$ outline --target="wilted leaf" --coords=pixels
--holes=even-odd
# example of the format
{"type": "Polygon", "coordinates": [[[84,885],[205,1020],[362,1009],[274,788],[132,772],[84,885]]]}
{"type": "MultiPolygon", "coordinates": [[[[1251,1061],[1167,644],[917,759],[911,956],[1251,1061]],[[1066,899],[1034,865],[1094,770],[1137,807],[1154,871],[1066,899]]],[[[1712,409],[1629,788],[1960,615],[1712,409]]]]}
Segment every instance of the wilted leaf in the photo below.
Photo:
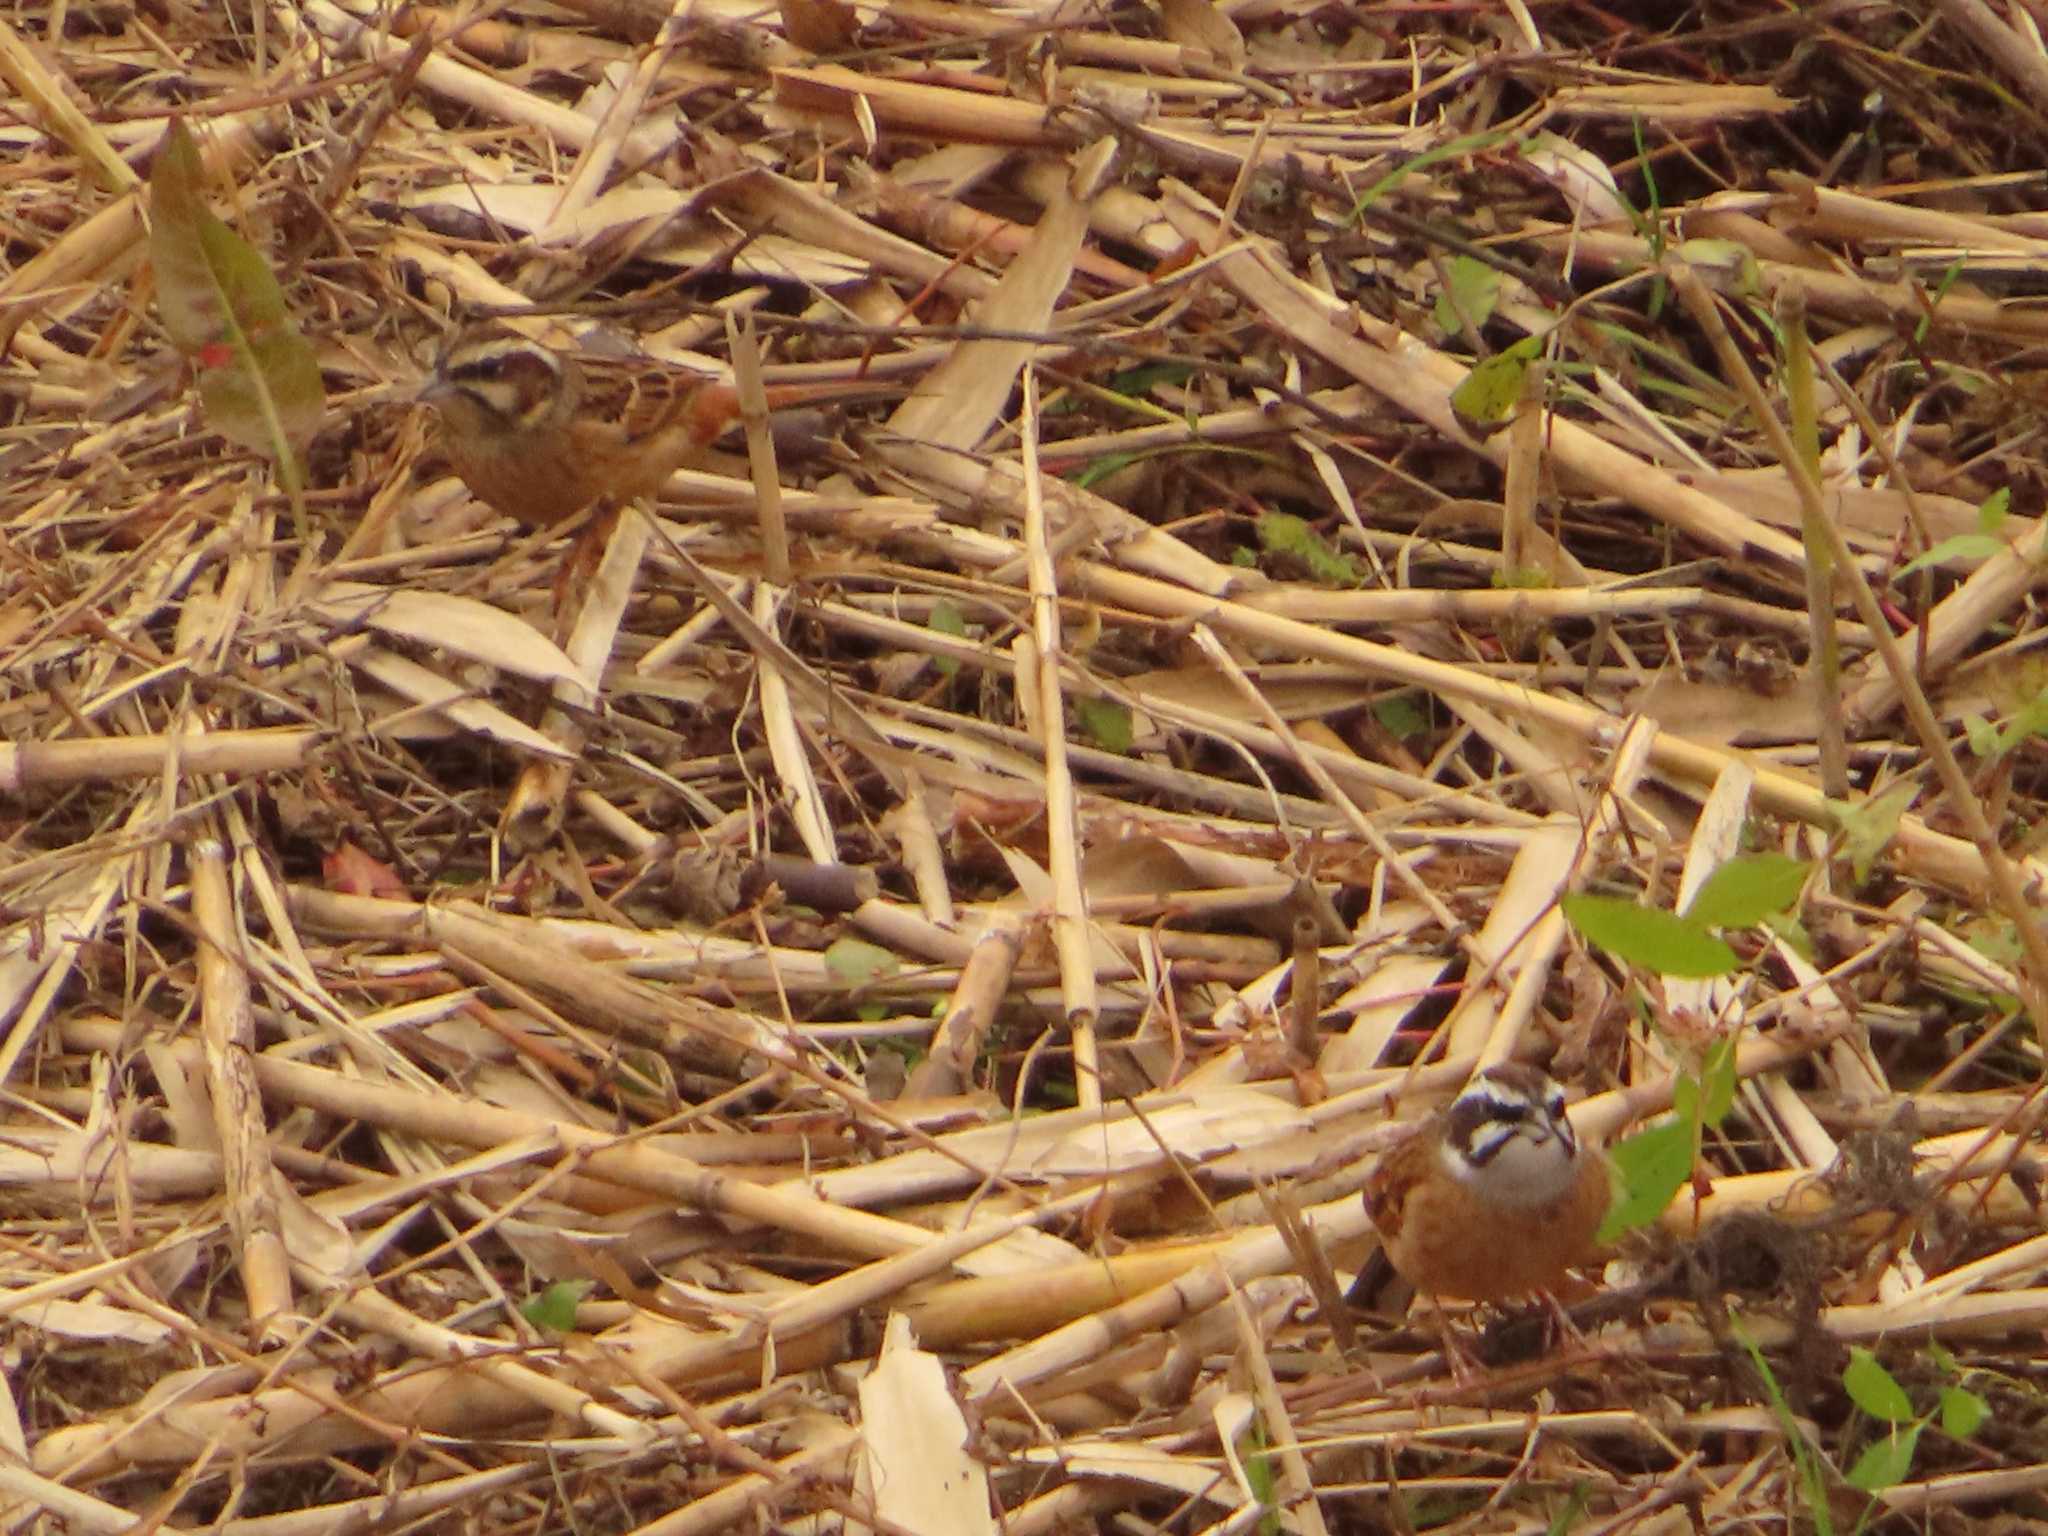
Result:
{"type": "Polygon", "coordinates": [[[1734,240],[1700,238],[1682,242],[1678,247],[1678,255],[1695,266],[1725,274],[1731,281],[1737,295],[1745,297],[1759,293],[1762,287],[1760,266],[1750,248],[1734,240]]]}
{"type": "Polygon", "coordinates": [[[790,43],[813,54],[836,54],[850,51],[857,45],[859,26],[858,18],[852,7],[837,0],[779,0],[784,33],[790,43]]]}
{"type": "Polygon", "coordinates": [[[1244,67],[1247,55],[1243,36],[1235,24],[1213,0],[1161,0],[1161,20],[1163,33],[1169,40],[1182,46],[1207,50],[1220,63],[1232,69],[1244,67]]]}
{"type": "Polygon", "coordinates": [[[194,142],[181,121],[171,122],[151,175],[150,253],[156,274],[160,314],[172,341],[196,370],[209,423],[232,441],[274,457],[282,484],[294,491],[302,485],[297,450],[318,429],[325,411],[324,393],[314,353],[291,321],[279,286],[260,254],[207,208],[201,188],[201,165],[194,142]]]}
{"type": "Polygon", "coordinates": [[[351,841],[344,841],[323,856],[322,865],[327,888],[338,893],[396,900],[410,900],[410,893],[401,877],[385,862],[376,858],[351,841]]]}

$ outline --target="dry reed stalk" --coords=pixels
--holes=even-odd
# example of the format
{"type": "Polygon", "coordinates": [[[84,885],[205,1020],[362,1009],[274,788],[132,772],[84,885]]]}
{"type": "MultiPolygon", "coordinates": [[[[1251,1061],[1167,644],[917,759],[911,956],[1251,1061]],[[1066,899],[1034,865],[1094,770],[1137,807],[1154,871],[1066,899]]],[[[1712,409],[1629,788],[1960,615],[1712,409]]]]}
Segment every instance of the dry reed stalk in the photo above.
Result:
{"type": "MultiPolygon", "coordinates": [[[[2024,270],[2045,239],[2026,93],[1987,107],[2027,40],[1963,4],[1858,23],[1748,4],[1654,35],[1572,8],[1077,7],[578,0],[561,15],[309,2],[224,31],[205,9],[61,0],[0,26],[10,218],[0,288],[0,1019],[9,1240],[0,1292],[16,1379],[0,1413],[11,1511],[269,1536],[455,1511],[540,1531],[595,1497],[637,1529],[716,1531],[830,1514],[887,1530],[849,1480],[859,1384],[903,1313],[934,1413],[940,1355],[977,1395],[990,1515],[1016,1536],[1118,1523],[1252,1525],[1268,1515],[1244,1433],[1263,1422],[1284,1524],[1415,1526],[1441,1496],[1477,1523],[1543,1529],[1572,1485],[1589,1531],[1779,1522],[1804,1499],[1780,1430],[1716,1319],[1740,1313],[1837,1470],[1869,1441],[1836,1389],[1846,1339],[1867,1343],[1924,1411],[1939,1388],[2033,1373],[2047,1259],[2025,1191],[2040,1141],[2040,1061],[1992,872],[2037,883],[2038,395],[2024,270]],[[1737,1093],[1652,1243],[1710,1265],[1746,1230],[1800,1279],[1636,1303],[1592,1336],[1447,1389],[1423,1340],[1342,1327],[1294,1270],[1365,1263],[1364,1173],[1484,1057],[1551,1055],[1590,1139],[1667,1110],[1704,1037],[1740,1030],[1737,1093]],[[448,324],[481,306],[548,340],[617,331],[692,376],[848,384],[813,443],[685,472],[580,639],[548,641],[549,537],[477,533],[408,392],[448,324]],[[174,111],[199,131],[208,199],[277,278],[331,390],[301,521],[211,414],[162,348],[137,182],[174,111]],[[1593,880],[1678,912],[1713,871],[1758,848],[1815,863],[1792,926],[1736,934],[1740,971],[1690,987],[1618,962],[1565,929],[1556,895],[1593,880]],[[1821,616],[1847,661],[1846,771],[1861,805],[1947,748],[1961,772],[1855,857],[1810,772],[1822,735],[1791,701],[1811,646],[1793,532],[1816,501],[1876,603],[1821,616]],[[1809,475],[1791,475],[1744,380],[1795,285],[1814,341],[1809,475]],[[1489,436],[1451,406],[1452,389],[1525,336],[1546,359],[1514,427],[1489,436]],[[1741,366],[1703,364],[1715,322],[1665,298],[1683,263],[1714,287],[1741,366]],[[758,850],[829,845],[831,885],[774,876],[758,850]],[[1329,1254],[1265,1227],[1274,1209],[1320,1202],[1329,1254]],[[1129,744],[1066,729],[1086,700],[1129,714],[1129,744]],[[1913,691],[1940,735],[1877,727],[1913,691]],[[1064,1100],[1071,1016],[1091,1105],[1064,1100]],[[886,427],[862,392],[879,380],[909,391],[886,427]],[[1851,79],[1869,117],[1812,113],[1851,79]],[[258,1313],[304,1331],[252,1351],[258,1313]],[[562,1327],[560,1280],[594,1286],[562,1327]]],[[[2037,1457],[2005,1392],[1971,1445],[1925,1434],[1889,1509],[1930,1513],[2034,1498],[2037,1457]]]]}

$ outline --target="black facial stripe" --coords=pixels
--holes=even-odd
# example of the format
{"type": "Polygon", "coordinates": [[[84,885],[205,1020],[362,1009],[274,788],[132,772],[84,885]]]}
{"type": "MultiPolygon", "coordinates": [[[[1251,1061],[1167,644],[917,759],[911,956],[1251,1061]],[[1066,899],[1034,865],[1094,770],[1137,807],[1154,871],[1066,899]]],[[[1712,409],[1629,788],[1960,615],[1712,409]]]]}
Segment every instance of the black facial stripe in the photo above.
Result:
{"type": "Polygon", "coordinates": [[[1488,1125],[1517,1125],[1532,1113],[1533,1107],[1524,1099],[1492,1092],[1483,1086],[1476,1090],[1469,1090],[1454,1100],[1448,1111],[1448,1135],[1453,1143],[1469,1151],[1473,1150],[1475,1137],[1488,1125]]]}
{"type": "Polygon", "coordinates": [[[1513,1139],[1516,1131],[1524,1122],[1540,1119],[1568,1153],[1576,1155],[1577,1145],[1561,1091],[1550,1094],[1541,1108],[1502,1084],[1480,1081],[1453,1101],[1447,1112],[1447,1139],[1474,1166],[1485,1166],[1513,1139]]]}
{"type": "Polygon", "coordinates": [[[476,381],[488,382],[527,375],[546,378],[551,381],[558,376],[558,370],[550,360],[527,348],[482,353],[454,362],[446,371],[451,382],[476,381]]]}

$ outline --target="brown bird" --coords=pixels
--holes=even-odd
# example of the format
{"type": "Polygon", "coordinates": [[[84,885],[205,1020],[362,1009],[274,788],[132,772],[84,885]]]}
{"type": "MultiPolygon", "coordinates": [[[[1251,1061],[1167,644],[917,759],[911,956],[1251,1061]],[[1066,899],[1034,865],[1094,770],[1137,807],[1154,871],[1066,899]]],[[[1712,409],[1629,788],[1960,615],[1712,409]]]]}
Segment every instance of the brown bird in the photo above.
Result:
{"type": "Polygon", "coordinates": [[[545,527],[564,520],[605,496],[620,504],[655,494],[675,471],[700,461],[737,413],[737,398],[729,386],[700,382],[646,360],[575,359],[492,325],[462,332],[446,350],[419,396],[440,414],[444,447],[458,475],[480,501],[528,526],[545,527]]]}
{"type": "Polygon", "coordinates": [[[1595,1236],[1613,1199],[1608,1160],[1600,1150],[1582,1146],[1566,1116],[1563,1091],[1537,1068],[1509,1061],[1483,1070],[1454,1100],[1385,1154],[1364,1187],[1364,1204],[1381,1237],[1387,1260],[1418,1292],[1486,1303],[1549,1290],[1595,1252],[1595,1236]]]}

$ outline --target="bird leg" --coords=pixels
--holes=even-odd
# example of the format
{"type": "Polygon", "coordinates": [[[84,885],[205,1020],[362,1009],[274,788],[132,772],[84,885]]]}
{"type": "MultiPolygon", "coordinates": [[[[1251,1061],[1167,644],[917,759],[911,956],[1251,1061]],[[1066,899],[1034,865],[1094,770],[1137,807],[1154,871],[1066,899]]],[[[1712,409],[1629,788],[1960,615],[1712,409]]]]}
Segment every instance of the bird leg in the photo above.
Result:
{"type": "Polygon", "coordinates": [[[566,646],[620,516],[620,508],[607,500],[584,513],[558,568],[553,586],[553,640],[566,646]]]}
{"type": "Polygon", "coordinates": [[[1442,1354],[1453,1383],[1461,1386],[1470,1384],[1474,1378],[1478,1363],[1456,1339],[1451,1322],[1437,1297],[1430,1293],[1424,1293],[1436,1327],[1442,1354]]]}

